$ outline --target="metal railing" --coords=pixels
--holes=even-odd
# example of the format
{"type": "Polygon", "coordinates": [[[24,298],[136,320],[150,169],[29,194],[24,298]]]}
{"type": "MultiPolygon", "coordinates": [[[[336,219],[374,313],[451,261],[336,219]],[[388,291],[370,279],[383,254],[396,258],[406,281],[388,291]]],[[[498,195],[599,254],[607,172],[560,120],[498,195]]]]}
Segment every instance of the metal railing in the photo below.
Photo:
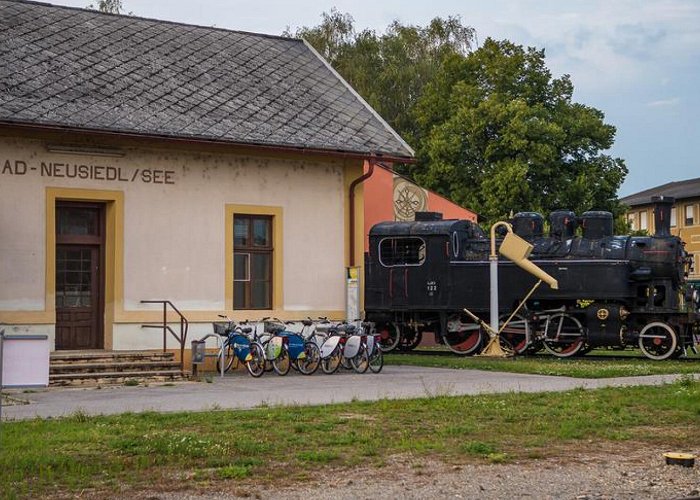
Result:
{"type": "Polygon", "coordinates": [[[163,320],[162,324],[143,324],[141,328],[155,328],[162,329],[163,333],[163,352],[167,352],[167,334],[169,333],[177,340],[180,345],[180,368],[184,373],[184,352],[186,343],[189,324],[187,319],[177,308],[173,303],[168,300],[141,300],[141,304],[162,304],[163,308],[163,320]],[[168,306],[179,316],[179,321],[180,325],[179,334],[168,324],[168,306]]]}

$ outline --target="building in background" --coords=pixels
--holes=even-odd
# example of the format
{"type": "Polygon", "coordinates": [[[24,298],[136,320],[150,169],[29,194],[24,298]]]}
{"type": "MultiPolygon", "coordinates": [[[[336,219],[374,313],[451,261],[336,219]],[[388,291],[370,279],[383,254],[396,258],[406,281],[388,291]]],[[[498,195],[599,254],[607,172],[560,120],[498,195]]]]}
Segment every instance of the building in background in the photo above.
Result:
{"type": "Polygon", "coordinates": [[[654,223],[653,208],[651,200],[652,196],[666,196],[676,198],[671,214],[671,230],[672,234],[679,236],[685,244],[685,249],[693,258],[693,269],[689,279],[700,285],[700,178],[696,178],[682,181],[672,182],[624,197],[620,201],[629,207],[627,214],[627,219],[632,229],[636,231],[645,231],[649,234],[653,234],[655,230],[654,223]]]}

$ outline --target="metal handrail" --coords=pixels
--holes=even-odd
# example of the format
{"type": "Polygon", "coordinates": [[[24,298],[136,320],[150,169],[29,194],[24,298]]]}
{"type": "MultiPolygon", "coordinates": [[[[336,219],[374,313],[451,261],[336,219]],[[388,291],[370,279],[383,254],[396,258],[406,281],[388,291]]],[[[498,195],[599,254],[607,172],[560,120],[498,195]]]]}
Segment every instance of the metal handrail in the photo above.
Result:
{"type": "Polygon", "coordinates": [[[142,304],[163,304],[163,321],[162,325],[144,324],[141,328],[158,328],[163,330],[163,352],[167,352],[167,334],[168,332],[180,343],[180,368],[184,373],[184,353],[186,342],[189,324],[188,320],[184,316],[170,300],[141,300],[142,304]],[[179,336],[168,324],[168,306],[180,317],[180,331],[179,336]]]}

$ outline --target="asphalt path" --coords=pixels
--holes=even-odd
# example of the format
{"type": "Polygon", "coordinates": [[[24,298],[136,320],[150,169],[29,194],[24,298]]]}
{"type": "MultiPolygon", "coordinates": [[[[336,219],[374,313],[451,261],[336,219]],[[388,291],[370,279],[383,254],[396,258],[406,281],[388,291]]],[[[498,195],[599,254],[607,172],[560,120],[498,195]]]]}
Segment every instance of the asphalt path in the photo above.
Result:
{"type": "Polygon", "coordinates": [[[588,389],[637,385],[658,385],[675,381],[679,375],[664,375],[599,379],[587,379],[471,370],[398,366],[385,366],[380,374],[344,372],[328,375],[321,373],[305,376],[293,372],[282,378],[271,372],[256,380],[242,370],[222,377],[210,376],[211,382],[188,382],[143,386],[121,386],[97,388],[53,388],[31,391],[13,390],[4,392],[21,404],[3,405],[2,420],[59,417],[80,412],[91,415],[152,411],[164,412],[185,411],[206,411],[226,409],[246,409],[266,406],[319,405],[355,401],[501,393],[565,391],[577,388],[588,389]]]}

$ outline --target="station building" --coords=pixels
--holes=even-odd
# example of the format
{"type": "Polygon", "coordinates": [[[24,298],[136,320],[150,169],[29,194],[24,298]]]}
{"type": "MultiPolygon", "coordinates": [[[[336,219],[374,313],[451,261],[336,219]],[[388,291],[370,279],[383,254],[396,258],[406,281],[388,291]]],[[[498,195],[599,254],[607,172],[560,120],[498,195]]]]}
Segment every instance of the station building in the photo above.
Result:
{"type": "Polygon", "coordinates": [[[700,177],[681,181],[671,182],[630,195],[621,199],[622,203],[629,207],[627,214],[627,219],[632,230],[647,231],[649,235],[655,233],[653,207],[651,200],[652,196],[668,196],[676,199],[671,212],[671,233],[679,237],[685,244],[685,249],[693,258],[693,269],[688,279],[700,287],[700,177]]]}
{"type": "Polygon", "coordinates": [[[211,331],[211,322],[222,312],[237,320],[274,316],[285,320],[320,316],[344,317],[347,267],[363,264],[363,171],[372,164],[412,161],[413,151],[387,123],[303,40],[181,24],[17,0],[0,0],[0,323],[13,334],[48,333],[54,350],[124,350],[161,348],[163,336],[141,325],[163,321],[161,305],[142,301],[170,300],[190,322],[190,339],[211,331]]]}

